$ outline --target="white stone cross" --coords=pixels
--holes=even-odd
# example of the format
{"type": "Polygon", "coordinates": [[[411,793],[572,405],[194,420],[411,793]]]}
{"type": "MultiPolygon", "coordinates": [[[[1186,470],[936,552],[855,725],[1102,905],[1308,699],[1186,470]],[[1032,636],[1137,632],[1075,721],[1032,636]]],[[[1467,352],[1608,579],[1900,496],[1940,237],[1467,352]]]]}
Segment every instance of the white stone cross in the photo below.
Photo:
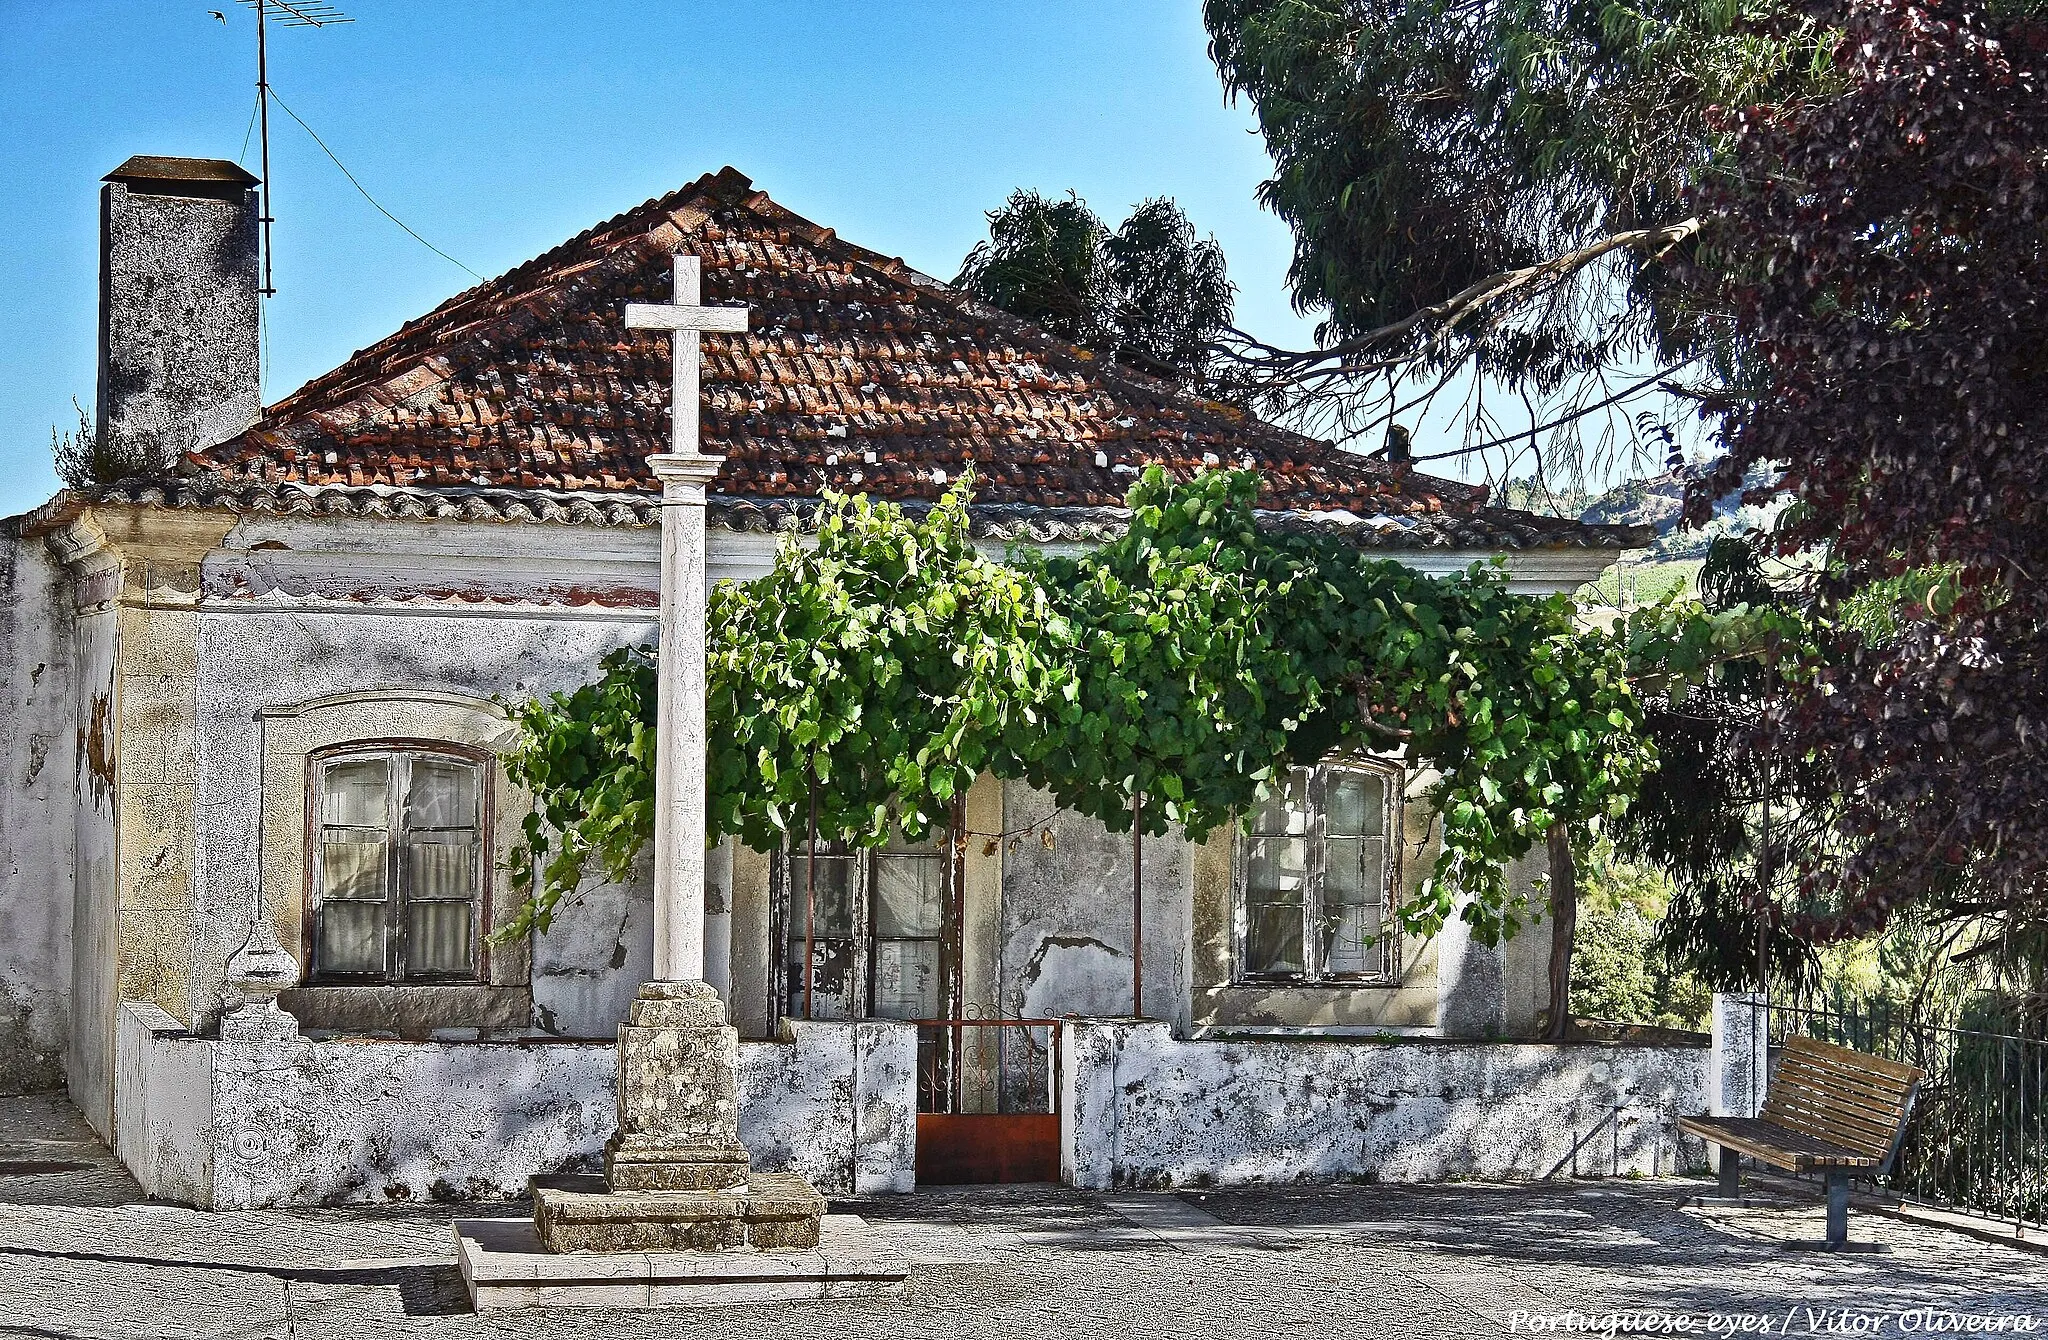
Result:
{"type": "Polygon", "coordinates": [[[701,332],[744,332],[748,324],[748,309],[701,306],[701,262],[697,255],[675,255],[674,299],[670,304],[627,303],[624,316],[628,327],[672,332],[672,450],[649,457],[649,465],[663,485],[661,603],[656,772],[654,980],[702,981],[704,968],[707,731],[705,718],[706,564],[705,491],[723,464],[723,458],[701,454],[699,432],[701,332]]]}

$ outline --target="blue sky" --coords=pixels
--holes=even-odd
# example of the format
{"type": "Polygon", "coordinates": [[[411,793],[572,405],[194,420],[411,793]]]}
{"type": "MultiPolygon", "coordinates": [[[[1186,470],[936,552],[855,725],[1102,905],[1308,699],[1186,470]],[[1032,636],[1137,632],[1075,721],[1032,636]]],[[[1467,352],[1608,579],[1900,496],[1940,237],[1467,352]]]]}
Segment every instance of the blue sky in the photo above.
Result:
{"type": "MultiPolygon", "coordinates": [[[[782,203],[848,238],[946,278],[985,228],[983,214],[1017,186],[1080,191],[1112,224],[1143,197],[1169,194],[1225,246],[1243,326],[1270,339],[1307,343],[1313,323],[1292,313],[1284,283],[1290,234],[1253,199],[1269,165],[1246,108],[1224,104],[1194,0],[952,0],[948,3],[709,0],[340,0],[357,22],[320,31],[272,30],[271,74],[281,99],[315,128],[375,197],[429,240],[485,276],[510,268],[605,217],[729,163],[782,203]]],[[[0,234],[0,517],[34,506],[57,487],[48,463],[50,427],[73,421],[72,396],[91,408],[97,294],[96,201],[99,179],[132,152],[257,160],[254,138],[242,149],[254,102],[253,17],[228,0],[4,1],[0,57],[0,234]]],[[[269,303],[265,401],[274,400],[473,282],[374,211],[288,116],[272,114],[277,296],[269,303]]]]}

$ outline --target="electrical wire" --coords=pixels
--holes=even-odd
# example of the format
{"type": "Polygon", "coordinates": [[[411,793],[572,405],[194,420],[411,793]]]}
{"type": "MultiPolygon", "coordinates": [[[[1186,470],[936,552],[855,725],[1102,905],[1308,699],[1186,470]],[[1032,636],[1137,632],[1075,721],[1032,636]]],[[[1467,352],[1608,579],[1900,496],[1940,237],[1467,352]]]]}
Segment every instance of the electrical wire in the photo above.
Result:
{"type": "Polygon", "coordinates": [[[252,108],[242,144],[237,156],[236,162],[239,166],[244,162],[251,137],[257,121],[260,104],[261,93],[259,93],[256,101],[252,102],[252,108]]]}
{"type": "Polygon", "coordinates": [[[278,97],[273,81],[270,88],[270,95],[273,101],[303,128],[361,195],[377,210],[426,248],[459,268],[481,283],[485,278],[459,260],[429,242],[375,199],[317,134],[310,125],[278,97]]]}

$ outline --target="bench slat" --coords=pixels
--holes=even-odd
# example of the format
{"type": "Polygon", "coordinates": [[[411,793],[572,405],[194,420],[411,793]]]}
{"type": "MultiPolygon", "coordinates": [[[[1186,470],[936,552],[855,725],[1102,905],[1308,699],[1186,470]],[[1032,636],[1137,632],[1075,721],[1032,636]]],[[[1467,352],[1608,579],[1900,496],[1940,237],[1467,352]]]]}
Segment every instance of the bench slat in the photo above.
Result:
{"type": "Polygon", "coordinates": [[[1761,1118],[1722,1118],[1680,1117],[1679,1129],[1725,1148],[1732,1148],[1785,1170],[1799,1172],[1828,1168],[1860,1168],[1877,1166],[1882,1160],[1807,1133],[1786,1129],[1761,1118]]]}
{"type": "Polygon", "coordinates": [[[1894,1111],[1901,1107],[1912,1086],[1887,1080],[1879,1084],[1860,1082],[1856,1079],[1797,1062],[1797,1058],[1786,1057],[1782,1060],[1779,1069],[1785,1080],[1839,1096],[1844,1102],[1867,1107],[1875,1111],[1894,1111]]]}
{"type": "Polygon", "coordinates": [[[1839,1127],[1845,1134],[1852,1133],[1888,1143],[1898,1124],[1896,1119],[1889,1122],[1877,1122],[1846,1111],[1825,1101],[1798,1092],[1780,1093],[1772,1092],[1760,1115],[1782,1114],[1803,1121],[1824,1123],[1831,1127],[1839,1127]]]}
{"type": "Polygon", "coordinates": [[[1797,1084],[1778,1081],[1772,1084],[1771,1096],[1782,1105],[1838,1117],[1847,1124],[1871,1128],[1880,1133],[1887,1132],[1896,1126],[1903,1111],[1903,1105],[1895,1106],[1888,1111],[1873,1110],[1843,1099],[1838,1095],[1816,1090],[1797,1084]]]}
{"type": "Polygon", "coordinates": [[[1880,1161],[1889,1150],[1892,1137],[1891,1132],[1879,1132],[1860,1127],[1849,1127],[1836,1120],[1784,1109],[1767,1107],[1759,1117],[1789,1130],[1798,1131],[1860,1152],[1880,1161]]]}
{"type": "Polygon", "coordinates": [[[1926,1072],[1915,1066],[1799,1035],[1786,1037],[1783,1044],[1786,1054],[1802,1054],[1818,1062],[1839,1067],[1848,1071],[1886,1076],[1909,1086],[1924,1080],[1926,1072]]]}
{"type": "Polygon", "coordinates": [[[1808,1072],[1783,1065],[1772,1078],[1771,1087],[1841,1110],[1846,1115],[1880,1125],[1894,1124],[1905,1106],[1906,1091],[1887,1099],[1873,1098],[1834,1086],[1808,1072]]]}

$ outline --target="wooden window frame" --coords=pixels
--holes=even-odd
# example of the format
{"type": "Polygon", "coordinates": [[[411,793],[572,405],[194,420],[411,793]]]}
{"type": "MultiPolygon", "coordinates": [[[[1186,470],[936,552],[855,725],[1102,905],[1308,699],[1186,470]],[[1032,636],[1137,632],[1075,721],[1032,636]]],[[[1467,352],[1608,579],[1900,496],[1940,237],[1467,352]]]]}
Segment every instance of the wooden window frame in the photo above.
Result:
{"type": "Polygon", "coordinates": [[[1249,971],[1246,967],[1250,922],[1247,889],[1249,870],[1248,838],[1241,832],[1234,833],[1232,869],[1232,962],[1234,983],[1248,986],[1399,987],[1403,970],[1401,934],[1393,926],[1392,912],[1399,899],[1405,771],[1398,763],[1369,757],[1339,756],[1306,768],[1309,822],[1305,832],[1307,856],[1302,903],[1302,971],[1290,973],[1249,971]],[[1324,970],[1322,924],[1327,850],[1327,782],[1331,776],[1346,773],[1370,775],[1382,782],[1384,810],[1382,828],[1386,849],[1383,874],[1382,933],[1378,942],[1381,966],[1377,972],[1335,973],[1324,970]]]}
{"type": "MultiPolygon", "coordinates": [[[[311,751],[306,755],[304,870],[301,960],[306,966],[306,986],[438,987],[490,984],[490,927],[495,864],[493,847],[497,760],[490,750],[449,741],[408,738],[387,738],[339,743],[311,751]],[[324,771],[329,764],[351,758],[428,756],[459,761],[475,767],[478,773],[476,890],[471,923],[472,969],[468,975],[405,976],[401,959],[403,939],[402,833],[394,833],[386,854],[388,899],[387,968],[380,974],[323,972],[317,956],[323,868],[321,807],[324,771]]],[[[403,790],[393,778],[390,803],[402,817],[403,790]]]]}
{"type": "MultiPolygon", "coordinates": [[[[771,857],[769,1018],[803,1019],[802,1013],[789,1007],[792,971],[788,936],[801,925],[806,836],[793,833],[771,857]]],[[[944,915],[939,935],[931,937],[888,937],[898,940],[939,944],[942,973],[939,988],[941,1014],[956,1018],[961,1010],[962,973],[958,960],[964,910],[964,847],[952,837],[964,827],[964,810],[956,804],[950,825],[940,828],[934,836],[936,851],[924,856],[941,860],[944,915]]],[[[873,901],[878,859],[900,858],[908,853],[889,854],[878,848],[857,848],[833,859],[853,859],[856,870],[856,887],[852,894],[855,997],[853,1019],[873,1019],[879,936],[873,901]]]]}

